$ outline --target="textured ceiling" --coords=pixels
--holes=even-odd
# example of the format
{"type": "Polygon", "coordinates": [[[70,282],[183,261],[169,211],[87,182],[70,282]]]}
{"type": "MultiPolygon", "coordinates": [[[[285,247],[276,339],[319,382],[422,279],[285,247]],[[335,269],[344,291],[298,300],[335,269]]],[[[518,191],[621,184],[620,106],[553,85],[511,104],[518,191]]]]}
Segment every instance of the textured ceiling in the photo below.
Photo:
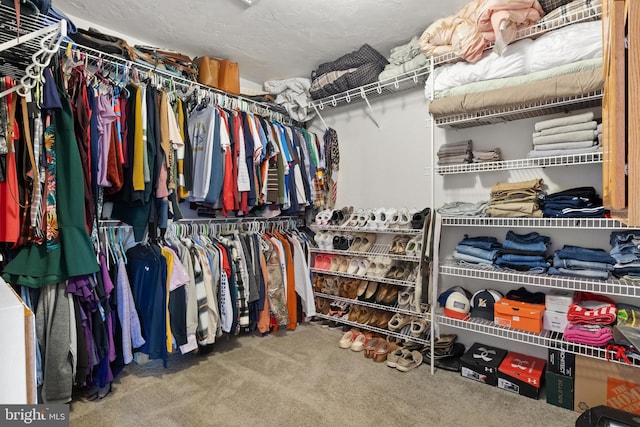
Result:
{"type": "Polygon", "coordinates": [[[226,57],[240,64],[240,73],[243,78],[259,83],[266,80],[308,76],[320,64],[357,49],[367,42],[385,56],[389,56],[389,49],[407,41],[413,36],[421,34],[434,20],[453,13],[466,4],[467,0],[252,0],[250,8],[243,0],[55,0],[54,5],[68,14],[164,48],[171,48],[192,56],[213,56],[226,57]]]}

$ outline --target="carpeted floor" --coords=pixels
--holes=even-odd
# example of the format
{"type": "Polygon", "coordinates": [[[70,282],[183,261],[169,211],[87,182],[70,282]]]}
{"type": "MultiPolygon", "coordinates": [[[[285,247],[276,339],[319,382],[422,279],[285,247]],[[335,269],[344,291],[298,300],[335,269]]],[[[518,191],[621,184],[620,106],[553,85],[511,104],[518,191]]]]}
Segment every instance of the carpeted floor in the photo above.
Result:
{"type": "Polygon", "coordinates": [[[156,360],[141,366],[132,363],[114,384],[112,393],[102,400],[92,402],[79,400],[71,403],[71,426],[315,426],[326,425],[349,426],[556,426],[567,427],[575,425],[577,413],[547,404],[544,400],[534,400],[466,379],[454,373],[439,371],[432,377],[428,364],[404,373],[364,358],[363,354],[341,349],[336,345],[343,332],[306,324],[282,336],[244,336],[222,340],[216,344],[214,352],[206,356],[192,355],[170,357],[168,369],[156,360]]]}

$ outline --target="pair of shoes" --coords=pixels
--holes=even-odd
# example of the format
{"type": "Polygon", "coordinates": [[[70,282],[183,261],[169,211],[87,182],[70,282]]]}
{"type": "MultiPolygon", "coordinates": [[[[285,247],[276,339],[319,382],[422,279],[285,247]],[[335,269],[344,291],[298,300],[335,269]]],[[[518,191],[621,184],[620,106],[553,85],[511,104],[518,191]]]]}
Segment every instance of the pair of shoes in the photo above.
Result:
{"type": "Polygon", "coordinates": [[[384,305],[391,306],[395,304],[397,300],[398,294],[398,287],[394,285],[382,285],[386,287],[386,291],[381,296],[380,293],[376,297],[376,302],[384,305]]]}
{"type": "Polygon", "coordinates": [[[328,250],[333,249],[333,242],[334,234],[329,232],[319,232],[314,235],[314,240],[319,249],[328,250]]]}
{"type": "Polygon", "coordinates": [[[339,282],[338,278],[332,277],[325,277],[324,280],[324,285],[321,290],[321,292],[327,295],[332,295],[339,296],[340,291],[339,286],[339,282]]]}
{"type": "Polygon", "coordinates": [[[367,281],[367,286],[365,291],[362,295],[357,298],[361,300],[362,301],[369,302],[373,302],[375,299],[375,295],[378,289],[378,282],[373,281],[369,281],[368,283],[367,281]]]}
{"type": "Polygon", "coordinates": [[[398,303],[398,308],[404,310],[409,310],[407,311],[415,310],[415,292],[412,290],[403,290],[405,291],[399,292],[397,301],[398,303]]]}
{"type": "Polygon", "coordinates": [[[366,272],[366,276],[377,278],[384,278],[386,273],[392,265],[393,261],[388,258],[383,258],[375,258],[370,262],[369,267],[366,272]]]}
{"type": "Polygon", "coordinates": [[[331,270],[332,268],[332,264],[333,260],[335,257],[335,255],[325,254],[316,254],[314,258],[314,268],[322,270],[331,270]]]}
{"type": "Polygon", "coordinates": [[[410,227],[410,222],[411,218],[407,209],[397,209],[392,215],[389,221],[389,228],[396,229],[405,229],[410,227]]]}
{"type": "Polygon", "coordinates": [[[369,234],[362,234],[360,235],[356,235],[351,246],[351,251],[362,252],[366,252],[370,250],[374,244],[376,240],[376,236],[369,234]]]}
{"type": "Polygon", "coordinates": [[[424,357],[420,351],[416,350],[407,351],[402,354],[402,355],[396,362],[396,369],[402,372],[407,372],[418,367],[423,363],[424,357]]]}
{"type": "Polygon", "coordinates": [[[338,250],[349,250],[353,241],[353,237],[348,235],[338,235],[340,234],[333,236],[333,242],[332,240],[333,248],[333,249],[338,250]]]}
{"type": "Polygon", "coordinates": [[[345,349],[347,349],[351,347],[355,339],[362,334],[359,330],[358,330],[354,328],[344,333],[340,339],[338,344],[340,348],[345,349]]]}
{"type": "Polygon", "coordinates": [[[414,213],[411,219],[411,227],[414,229],[423,229],[425,222],[430,222],[430,217],[431,211],[428,207],[421,211],[414,213]]]}
{"type": "Polygon", "coordinates": [[[407,256],[416,258],[421,256],[423,247],[422,245],[422,241],[420,237],[414,237],[416,238],[412,239],[407,243],[405,251],[405,255],[407,256]]]}
{"type": "Polygon", "coordinates": [[[329,311],[329,300],[322,298],[316,297],[315,300],[316,311],[321,314],[323,314],[327,315],[329,311]]]}
{"type": "Polygon", "coordinates": [[[410,324],[412,320],[412,316],[407,315],[399,313],[395,313],[389,321],[388,324],[388,329],[391,331],[397,331],[402,329],[406,325],[410,324]]]}
{"type": "Polygon", "coordinates": [[[382,329],[386,329],[389,321],[393,317],[393,313],[383,310],[373,309],[372,314],[369,320],[368,325],[382,329]]]}
{"type": "Polygon", "coordinates": [[[346,272],[353,275],[364,276],[369,267],[370,263],[369,259],[363,258],[352,258],[349,264],[346,272]]]}
{"type": "Polygon", "coordinates": [[[332,301],[334,302],[330,303],[330,308],[328,314],[331,316],[336,316],[339,318],[343,317],[343,316],[349,312],[350,308],[349,304],[345,301],[332,301]]]}
{"type": "Polygon", "coordinates": [[[356,280],[350,279],[341,279],[339,286],[339,296],[344,298],[355,299],[357,296],[358,284],[356,280]]]}
{"type": "Polygon", "coordinates": [[[392,240],[391,245],[389,249],[389,253],[396,254],[400,255],[405,254],[406,247],[411,238],[404,236],[395,236],[392,240]]]}
{"type": "Polygon", "coordinates": [[[325,209],[317,213],[315,217],[315,224],[324,226],[329,225],[331,218],[333,214],[333,210],[329,209],[325,209]]]}
{"type": "Polygon", "coordinates": [[[431,324],[426,317],[416,318],[414,317],[411,322],[410,335],[416,338],[426,339],[430,336],[430,332],[431,324]]]}

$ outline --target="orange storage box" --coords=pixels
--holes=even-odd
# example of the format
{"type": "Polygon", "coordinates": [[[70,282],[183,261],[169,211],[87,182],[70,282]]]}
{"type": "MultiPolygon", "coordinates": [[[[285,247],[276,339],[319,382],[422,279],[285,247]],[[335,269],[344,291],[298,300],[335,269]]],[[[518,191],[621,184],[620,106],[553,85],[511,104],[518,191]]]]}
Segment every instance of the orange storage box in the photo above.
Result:
{"type": "Polygon", "coordinates": [[[518,329],[536,333],[540,333],[543,328],[543,317],[545,310],[545,305],[541,304],[534,304],[511,300],[506,298],[503,298],[494,304],[494,322],[496,325],[518,329]]]}

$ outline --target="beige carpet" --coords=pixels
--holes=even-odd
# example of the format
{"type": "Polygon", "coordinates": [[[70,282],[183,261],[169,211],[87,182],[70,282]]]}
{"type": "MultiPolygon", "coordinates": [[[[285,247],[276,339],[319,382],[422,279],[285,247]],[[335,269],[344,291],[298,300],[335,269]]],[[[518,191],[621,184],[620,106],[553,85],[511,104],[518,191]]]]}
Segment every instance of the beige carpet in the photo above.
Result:
{"type": "Polygon", "coordinates": [[[547,404],[544,400],[534,400],[466,379],[454,373],[439,371],[432,377],[428,364],[404,373],[364,358],[363,354],[341,349],[337,345],[341,330],[322,329],[319,325],[303,325],[283,336],[244,336],[221,340],[213,353],[205,356],[191,355],[171,357],[167,370],[157,360],[142,366],[131,364],[113,386],[113,392],[102,401],[74,401],[71,405],[71,426],[319,426],[323,425],[346,426],[573,426],[579,414],[547,404]]]}

